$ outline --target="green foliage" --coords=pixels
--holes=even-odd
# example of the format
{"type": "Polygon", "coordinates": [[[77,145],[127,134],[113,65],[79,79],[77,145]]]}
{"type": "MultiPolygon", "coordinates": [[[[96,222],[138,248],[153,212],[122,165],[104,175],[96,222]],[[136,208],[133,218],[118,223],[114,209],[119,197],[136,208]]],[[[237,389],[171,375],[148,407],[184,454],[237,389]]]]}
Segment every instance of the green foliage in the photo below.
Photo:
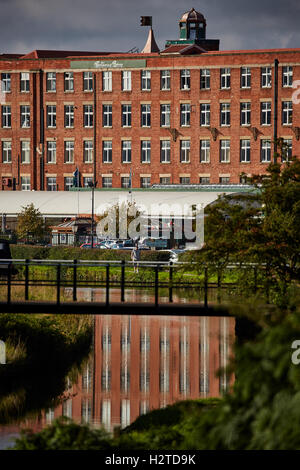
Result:
{"type": "Polygon", "coordinates": [[[36,434],[33,433],[29,430],[21,432],[21,437],[16,442],[15,450],[35,450],[39,449],[48,450],[57,450],[61,449],[66,450],[89,450],[110,449],[110,440],[108,435],[103,429],[91,430],[88,426],[84,425],[79,426],[64,417],[56,420],[52,426],[45,429],[40,433],[36,434]]]}
{"type": "Polygon", "coordinates": [[[15,354],[9,353],[5,367],[0,367],[0,422],[5,423],[28,414],[53,405],[53,397],[59,397],[65,388],[65,377],[74,365],[79,366],[85,356],[89,355],[92,338],[92,330],[91,317],[82,315],[36,315],[2,314],[0,318],[0,325],[1,339],[5,341],[11,350],[15,349],[15,354]]]}
{"type": "MultiPolygon", "coordinates": [[[[97,221],[98,225],[97,230],[97,234],[100,229],[100,222],[102,228],[101,232],[103,236],[104,236],[111,232],[115,234],[113,235],[118,238],[122,238],[125,236],[119,232],[124,232],[126,230],[127,235],[130,224],[136,219],[137,227],[139,226],[138,219],[141,214],[135,202],[123,202],[120,204],[118,203],[112,206],[97,217],[97,221]],[[120,219],[121,221],[121,227],[120,224],[120,219]]],[[[129,238],[131,235],[129,232],[129,238]]]]}
{"type": "MultiPolygon", "coordinates": [[[[225,195],[206,208],[205,229],[205,245],[203,249],[190,255],[190,259],[199,263],[199,268],[203,270],[203,265],[208,265],[212,271],[222,272],[228,264],[258,263],[259,267],[260,287],[272,300],[284,305],[291,282],[300,280],[300,161],[294,157],[291,162],[283,164],[270,164],[267,170],[268,174],[253,177],[250,181],[257,188],[253,193],[243,194],[225,195]]],[[[249,287],[249,282],[253,284],[253,270],[246,272],[240,271],[239,283],[242,289],[249,287]]]]}
{"type": "Polygon", "coordinates": [[[35,208],[33,203],[22,207],[22,210],[18,217],[17,233],[20,238],[42,237],[47,229],[41,214],[39,210],[35,208]]]}

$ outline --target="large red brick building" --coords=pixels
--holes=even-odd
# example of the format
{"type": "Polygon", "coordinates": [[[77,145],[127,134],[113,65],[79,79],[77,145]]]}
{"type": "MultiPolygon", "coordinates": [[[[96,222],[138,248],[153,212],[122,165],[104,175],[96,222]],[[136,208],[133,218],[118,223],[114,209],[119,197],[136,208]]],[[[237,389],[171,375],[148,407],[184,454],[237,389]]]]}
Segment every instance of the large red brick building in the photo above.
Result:
{"type": "Polygon", "coordinates": [[[219,40],[206,39],[206,19],[193,9],[180,17],[180,39],[167,42],[164,50],[159,51],[151,27],[146,45],[141,53],[76,52],[36,50],[28,54],[0,54],[1,92],[1,118],[0,135],[1,151],[0,174],[3,190],[68,190],[75,184],[83,187],[95,182],[97,188],[148,187],[154,184],[235,184],[241,182],[241,174],[263,174],[273,155],[275,138],[283,137],[289,154],[300,155],[300,106],[293,103],[293,82],[300,79],[300,49],[249,50],[219,51],[219,40]]]}

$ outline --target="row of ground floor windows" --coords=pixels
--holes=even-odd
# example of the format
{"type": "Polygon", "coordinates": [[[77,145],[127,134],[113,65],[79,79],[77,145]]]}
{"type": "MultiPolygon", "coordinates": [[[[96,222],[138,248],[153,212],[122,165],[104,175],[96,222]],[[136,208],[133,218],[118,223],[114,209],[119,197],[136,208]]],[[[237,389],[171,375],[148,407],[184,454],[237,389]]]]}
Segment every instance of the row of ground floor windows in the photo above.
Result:
{"type": "MultiPolygon", "coordinates": [[[[189,176],[179,177],[177,182],[170,176],[159,177],[159,181],[151,181],[151,176],[144,176],[139,179],[140,188],[149,188],[152,184],[157,183],[165,185],[170,184],[191,184],[191,177],[189,176]]],[[[57,181],[57,177],[46,177],[46,191],[55,191],[62,190],[69,191],[77,187],[73,177],[64,177],[63,182],[63,187],[60,187],[57,181]]],[[[31,176],[21,176],[21,190],[26,191],[31,191],[31,176]]],[[[117,187],[130,189],[132,185],[130,176],[121,177],[119,184],[117,187]]],[[[103,176],[101,179],[101,187],[106,188],[113,188],[113,181],[111,176],[103,176]]],[[[81,186],[85,188],[91,187],[93,183],[93,176],[83,177],[81,186]]],[[[237,181],[233,182],[229,176],[219,176],[218,181],[214,183],[224,184],[237,183],[237,181]]],[[[211,182],[210,176],[200,176],[195,184],[210,184],[211,182]]],[[[239,182],[242,184],[246,183],[245,177],[241,176],[239,182]]]]}
{"type": "MultiPolygon", "coordinates": [[[[228,139],[221,139],[219,145],[219,161],[226,163],[230,162],[231,141],[228,139]]],[[[160,140],[160,163],[171,163],[171,140],[160,140]]],[[[251,162],[251,143],[250,139],[240,139],[240,162],[251,162]]],[[[201,163],[209,163],[211,154],[211,143],[209,139],[200,140],[200,151],[199,158],[201,163]]],[[[121,144],[121,163],[131,163],[132,159],[132,140],[123,140],[121,144]]],[[[140,161],[143,163],[151,163],[151,140],[141,140],[140,147],[140,161]]],[[[111,140],[106,140],[102,142],[102,163],[113,163],[113,144],[111,140]]],[[[191,155],[191,140],[180,140],[180,163],[189,163],[191,155]]],[[[261,139],[260,144],[260,161],[267,162],[271,161],[271,140],[267,139],[261,139]]],[[[75,141],[64,141],[64,163],[75,163],[75,141]]],[[[46,163],[52,164],[56,164],[57,160],[57,145],[56,141],[48,141],[46,147],[46,163]]],[[[21,163],[31,163],[31,158],[30,141],[21,141],[20,146],[20,159],[21,163]]],[[[93,163],[93,141],[87,140],[83,142],[83,163],[93,163]]],[[[12,142],[3,140],[2,143],[2,163],[12,163],[12,142]]],[[[292,154],[292,139],[283,139],[283,150],[284,158],[290,158],[292,154]]]]}

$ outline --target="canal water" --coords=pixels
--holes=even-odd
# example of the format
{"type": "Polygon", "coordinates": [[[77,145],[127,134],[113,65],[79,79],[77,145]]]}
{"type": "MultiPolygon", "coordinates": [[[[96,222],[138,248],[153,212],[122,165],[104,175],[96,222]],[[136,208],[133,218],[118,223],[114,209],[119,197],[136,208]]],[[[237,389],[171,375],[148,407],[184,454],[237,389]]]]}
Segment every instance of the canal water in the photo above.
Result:
{"type": "MultiPolygon", "coordinates": [[[[66,416],[78,423],[87,423],[93,427],[103,427],[111,433],[115,427],[125,428],[139,416],[151,410],[161,408],[180,400],[221,396],[233,382],[234,378],[229,376],[226,370],[230,356],[235,333],[235,319],[227,317],[164,316],[116,315],[94,315],[93,320],[94,325],[92,350],[89,358],[85,359],[79,370],[65,378],[65,392],[59,397],[53,397],[54,403],[53,407],[42,407],[33,414],[22,416],[22,408],[18,420],[11,421],[8,415],[7,423],[0,425],[0,450],[11,444],[22,428],[30,428],[37,432],[61,416],[66,416]],[[217,374],[220,368],[222,372],[217,374]]],[[[96,289],[81,289],[78,300],[97,300],[103,293],[96,289]]],[[[138,302],[143,295],[145,300],[146,292],[131,293],[138,302]]],[[[191,301],[179,295],[180,302],[191,301]]],[[[150,296],[146,301],[152,301],[150,296]]]]}

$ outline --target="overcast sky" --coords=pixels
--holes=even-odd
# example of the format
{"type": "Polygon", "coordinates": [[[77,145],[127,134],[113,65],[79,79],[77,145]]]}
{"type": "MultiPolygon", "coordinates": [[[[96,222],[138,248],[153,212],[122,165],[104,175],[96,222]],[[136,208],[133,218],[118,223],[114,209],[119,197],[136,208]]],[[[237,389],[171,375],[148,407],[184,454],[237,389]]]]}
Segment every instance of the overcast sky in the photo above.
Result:
{"type": "Polygon", "coordinates": [[[148,27],[140,27],[140,15],[153,16],[153,28],[158,46],[162,49],[167,39],[177,39],[179,35],[178,21],[183,13],[193,7],[204,15],[207,21],[207,39],[220,39],[220,50],[241,49],[287,48],[300,47],[300,0],[205,0],[198,2],[186,0],[0,0],[0,53],[25,53],[37,49],[48,49],[125,52],[135,47],[140,50],[144,47],[147,37],[148,27]]]}

